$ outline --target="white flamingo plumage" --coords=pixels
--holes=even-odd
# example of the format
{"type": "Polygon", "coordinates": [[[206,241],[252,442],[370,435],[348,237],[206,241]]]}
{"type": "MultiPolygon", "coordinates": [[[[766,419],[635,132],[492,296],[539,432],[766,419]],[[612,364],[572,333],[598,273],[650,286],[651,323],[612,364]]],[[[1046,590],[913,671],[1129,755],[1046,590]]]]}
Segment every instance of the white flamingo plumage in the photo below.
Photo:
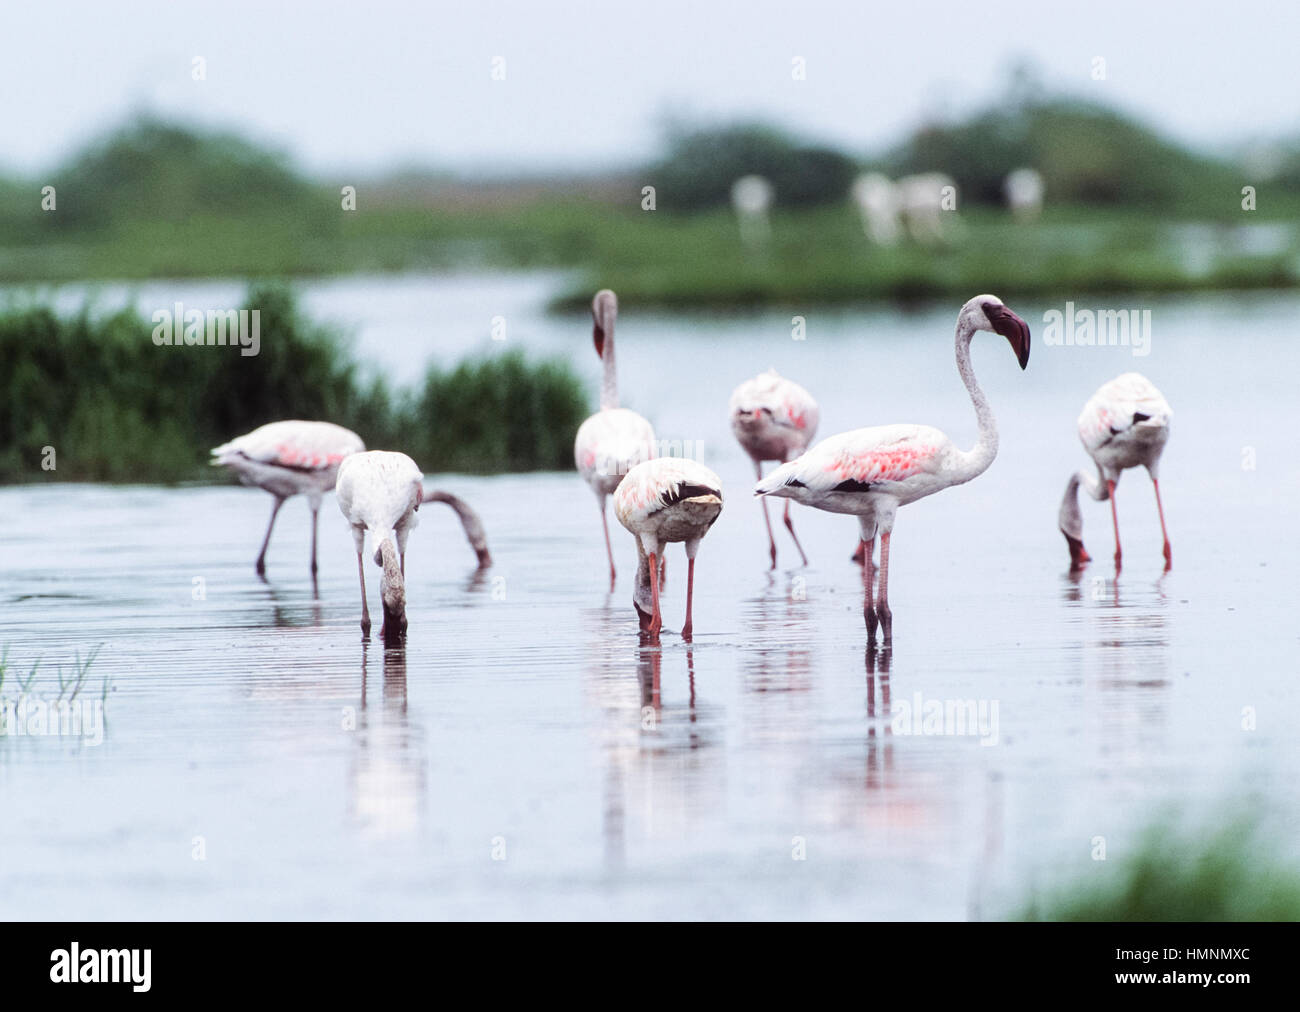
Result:
{"type": "Polygon", "coordinates": [[[363,558],[365,539],[369,535],[374,562],[382,568],[380,590],[384,619],[381,634],[386,646],[397,646],[405,638],[407,623],[405,611],[404,560],[409,531],[418,523],[417,511],[424,496],[421,472],[413,460],[402,452],[368,451],[349,456],[339,468],[336,497],[341,511],[351,526],[357,553],[363,607],[361,625],[363,636],[368,638],[371,625],[368,608],[363,558]]]}
{"type": "MultiPolygon", "coordinates": [[[[819,409],[816,401],[806,389],[770,370],[737,386],[730,397],[729,408],[732,431],[743,448],[753,461],[758,479],[762,480],[762,462],[769,460],[785,463],[805,451],[815,434],[819,420],[819,409]]],[[[776,568],[777,552],[765,498],[762,502],[763,515],[769,539],[772,570],[776,568]]],[[[783,520],[805,565],[808,560],[795,533],[787,500],[783,520]]]]}
{"type": "Polygon", "coordinates": [[[286,420],[267,424],[213,449],[211,464],[225,466],[236,473],[242,483],[264,489],[276,497],[271,516],[256,564],[256,572],[265,576],[265,558],[276,517],[286,498],[300,493],[306,495],[312,515],[311,572],[314,582],[317,572],[317,538],[318,512],[323,495],[335,487],[339,466],[348,456],[365,450],[364,443],[356,433],[332,423],[318,421],[286,420]]]}
{"type": "Polygon", "coordinates": [[[975,331],[995,332],[1007,338],[1023,370],[1030,355],[1030,333],[1027,324],[993,295],[980,295],[965,303],[959,315],[954,339],[958,371],[972,399],[980,436],[970,451],[959,450],[940,430],[924,425],[890,425],[859,429],[829,437],[795,460],[780,467],[756,485],[755,494],[784,496],[825,511],[858,515],[864,549],[864,612],[869,644],[874,644],[879,621],[886,646],[892,642],[892,613],[887,600],[890,540],[897,508],[976,477],[989,467],[997,453],[998,435],[992,411],[975,378],[970,359],[970,343],[975,331]],[[873,594],[875,540],[880,533],[879,594],[873,594]]]}
{"type": "Polygon", "coordinates": [[[1085,449],[1096,464],[1098,479],[1081,470],[1070,478],[1060,509],[1059,524],[1070,551],[1072,568],[1077,569],[1091,560],[1082,543],[1082,518],[1078,503],[1078,489],[1081,483],[1092,498],[1099,501],[1110,500],[1115,539],[1115,568],[1119,573],[1122,557],[1115,498],[1115,490],[1123,470],[1139,466],[1147,468],[1153,484],[1161,527],[1166,572],[1172,567],[1172,553],[1163,512],[1158,478],[1160,459],[1169,436],[1172,411],[1167,401],[1150,381],[1138,373],[1126,373],[1104,384],[1086,403],[1077,421],[1078,433],[1085,449]]]}
{"type": "Polygon", "coordinates": [[[700,541],[720,514],[723,505],[721,481],[710,469],[693,460],[667,457],[643,462],[630,469],[613,496],[615,512],[621,524],[634,535],[638,550],[638,569],[634,600],[642,632],[657,642],[662,623],[659,596],[660,570],[663,545],[684,541],[688,564],[686,619],[681,635],[689,642],[693,633],[692,614],[694,564],[700,541]]]}
{"type": "Polygon", "coordinates": [[[574,449],[575,464],[581,476],[591,487],[597,496],[610,566],[610,589],[615,585],[616,573],[606,514],[606,498],[615,492],[623,478],[636,464],[654,457],[655,434],[650,423],[639,414],[619,406],[614,347],[614,331],[617,315],[617,297],[606,288],[595,295],[592,305],[594,346],[604,365],[601,399],[601,410],[584,421],[577,432],[574,449]]]}

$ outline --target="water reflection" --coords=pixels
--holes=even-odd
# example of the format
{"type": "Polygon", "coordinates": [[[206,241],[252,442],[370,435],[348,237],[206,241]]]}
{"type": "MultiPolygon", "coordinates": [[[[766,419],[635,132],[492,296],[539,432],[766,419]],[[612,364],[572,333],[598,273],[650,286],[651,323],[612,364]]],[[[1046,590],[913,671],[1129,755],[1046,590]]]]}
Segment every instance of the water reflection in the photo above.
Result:
{"type": "Polygon", "coordinates": [[[383,649],[382,682],[378,707],[371,706],[369,676],[370,646],[363,643],[359,708],[356,720],[354,757],[349,778],[350,816],[360,824],[363,835],[379,838],[408,835],[418,828],[424,809],[426,760],[422,731],[409,723],[405,647],[383,649]]]}

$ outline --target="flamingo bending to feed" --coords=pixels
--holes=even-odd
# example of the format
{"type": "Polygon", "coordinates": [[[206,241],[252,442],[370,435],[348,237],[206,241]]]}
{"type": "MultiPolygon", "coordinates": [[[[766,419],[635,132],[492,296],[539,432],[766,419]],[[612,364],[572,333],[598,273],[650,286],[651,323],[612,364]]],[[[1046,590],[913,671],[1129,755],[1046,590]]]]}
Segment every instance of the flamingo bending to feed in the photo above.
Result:
{"type": "Polygon", "coordinates": [[[1091,559],[1082,543],[1082,519],[1078,502],[1078,488],[1081,483],[1093,500],[1110,500],[1115,538],[1115,572],[1121,569],[1121,549],[1115,499],[1115,490],[1123,469],[1145,466],[1153,483],[1161,527],[1166,572],[1171,568],[1172,554],[1163,511],[1158,480],[1159,461],[1170,433],[1171,407],[1151,382],[1138,373],[1126,373],[1103,385],[1085,405],[1077,421],[1078,432],[1085,449],[1096,464],[1099,480],[1082,471],[1071,476],[1059,511],[1059,525],[1069,547],[1072,568],[1076,570],[1091,559]]]}
{"type": "MultiPolygon", "coordinates": [[[[758,479],[762,480],[762,462],[770,459],[782,464],[804,452],[815,434],[819,420],[819,407],[808,390],[770,370],[739,385],[732,393],[729,404],[732,432],[754,463],[758,479]]],[[[770,546],[771,568],[776,569],[777,551],[766,504],[763,499],[762,508],[770,546]]],[[[783,520],[806,566],[808,560],[795,533],[787,500],[783,520]]]]}
{"type": "Polygon", "coordinates": [[[606,288],[595,295],[592,305],[594,345],[604,365],[600,411],[586,419],[577,432],[574,449],[575,463],[582,477],[592,488],[598,499],[610,568],[610,589],[614,589],[616,574],[608,527],[605,499],[615,492],[623,478],[637,463],[654,458],[655,435],[650,423],[638,413],[619,407],[614,348],[614,330],[617,314],[617,299],[614,293],[606,288]]]}
{"type": "Polygon", "coordinates": [[[363,553],[368,533],[375,563],[382,568],[380,590],[384,621],[380,633],[386,646],[397,646],[405,639],[407,624],[405,610],[404,557],[409,532],[418,522],[417,512],[424,495],[421,485],[422,475],[414,461],[405,454],[385,451],[368,451],[349,456],[338,469],[337,499],[341,511],[351,526],[357,552],[363,609],[361,622],[362,636],[368,639],[371,625],[367,601],[363,553]]]}
{"type": "Polygon", "coordinates": [[[480,570],[492,566],[492,559],[489,551],[483,526],[478,514],[463,500],[449,493],[436,490],[427,490],[422,493],[422,503],[442,503],[448,505],[457,515],[461,523],[468,541],[476,553],[480,570]]]}
{"type": "Polygon", "coordinates": [[[634,599],[642,633],[657,641],[662,625],[659,596],[662,549],[667,543],[684,542],[688,563],[686,619],[682,635],[688,642],[692,637],[693,578],[696,554],[701,540],[720,514],[723,505],[720,479],[710,469],[692,460],[680,458],[658,458],[640,463],[630,470],[614,494],[614,508],[620,523],[635,536],[638,550],[638,568],[634,599]]]}
{"type": "Polygon", "coordinates": [[[956,366],[972,400],[980,434],[973,449],[962,452],[940,431],[929,426],[896,424],[859,429],[827,438],[799,458],[780,467],[755,486],[755,494],[783,496],[828,512],[858,515],[864,550],[864,616],[870,645],[875,643],[877,623],[882,626],[885,645],[892,642],[892,614],[888,600],[890,541],[897,508],[954,485],[964,484],[987,470],[997,453],[998,435],[992,411],[975,378],[970,358],[970,343],[975,331],[987,331],[1006,336],[1023,371],[1030,355],[1030,332],[1026,323],[993,295],[980,295],[965,303],[958,317],[955,338],[956,366]],[[880,534],[879,592],[873,596],[875,539],[880,534]]]}
{"type": "Polygon", "coordinates": [[[257,575],[265,576],[265,559],[276,517],[286,498],[301,493],[307,496],[312,515],[311,573],[314,581],[317,573],[317,538],[318,512],[323,495],[335,487],[339,465],[348,456],[365,450],[364,443],[356,433],[335,424],[318,421],[286,420],[267,424],[213,449],[211,464],[225,466],[236,473],[242,483],[264,489],[276,497],[272,513],[256,564],[257,575]]]}

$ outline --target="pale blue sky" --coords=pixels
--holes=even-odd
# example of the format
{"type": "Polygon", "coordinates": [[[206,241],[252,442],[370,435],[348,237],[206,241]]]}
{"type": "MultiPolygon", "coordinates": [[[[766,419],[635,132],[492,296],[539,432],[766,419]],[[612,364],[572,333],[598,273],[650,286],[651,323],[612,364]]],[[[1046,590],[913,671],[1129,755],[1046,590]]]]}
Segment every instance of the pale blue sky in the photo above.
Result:
{"type": "Polygon", "coordinates": [[[238,0],[199,4],[127,1],[113,4],[11,4],[0,62],[0,168],[36,172],[135,109],[239,129],[281,145],[309,170],[370,172],[403,162],[494,172],[635,164],[656,150],[657,124],[665,111],[767,118],[860,152],[888,143],[923,116],[959,112],[999,92],[1008,66],[1022,56],[1034,60],[1048,84],[1115,103],[1181,139],[1218,148],[1255,136],[1300,133],[1300,81],[1294,48],[1300,37],[1300,4],[1238,0],[1230,5],[1102,0],[1068,5],[1039,0],[883,4],[799,0],[604,2],[313,3],[293,12],[273,3],[238,0]],[[193,56],[207,59],[207,81],[191,80],[193,56]],[[791,59],[806,58],[807,81],[791,80],[791,59]],[[1089,76],[1096,55],[1108,61],[1105,82],[1089,76]],[[491,80],[492,59],[506,59],[506,80],[491,80]]]}

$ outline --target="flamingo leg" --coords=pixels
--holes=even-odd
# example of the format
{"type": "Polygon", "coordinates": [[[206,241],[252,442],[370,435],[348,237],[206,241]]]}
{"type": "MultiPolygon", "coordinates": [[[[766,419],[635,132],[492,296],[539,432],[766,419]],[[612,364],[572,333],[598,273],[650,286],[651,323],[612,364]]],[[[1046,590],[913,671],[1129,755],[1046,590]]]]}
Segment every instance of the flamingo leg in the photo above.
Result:
{"type": "Polygon", "coordinates": [[[255,567],[258,576],[265,576],[265,557],[268,549],[272,531],[277,515],[285,500],[283,497],[276,497],[268,526],[255,567]]]}
{"type": "Polygon", "coordinates": [[[862,545],[863,556],[864,618],[867,630],[869,645],[874,645],[876,638],[877,620],[878,616],[874,604],[873,592],[874,576],[874,564],[873,560],[875,545],[875,535],[869,540],[863,538],[862,545]]]}
{"type": "MultiPolygon", "coordinates": [[[[777,563],[777,551],[769,515],[766,497],[761,497],[760,500],[767,533],[769,539],[771,563],[770,569],[775,570],[777,563]]],[[[756,461],[755,465],[758,481],[762,481],[762,469],[761,462],[756,461]]]]}
{"type": "Polygon", "coordinates": [[[1158,479],[1152,478],[1155,493],[1163,538],[1163,553],[1166,565],[1164,570],[1168,572],[1172,566],[1172,555],[1171,544],[1167,532],[1159,488],[1158,479]]]}
{"type": "Polygon", "coordinates": [[[892,613],[888,601],[888,584],[891,532],[882,532],[881,539],[879,582],[877,612],[881,620],[884,646],[889,647],[892,643],[892,613]]]}
{"type": "Polygon", "coordinates": [[[682,638],[689,642],[692,638],[693,629],[692,616],[693,582],[695,558],[688,558],[688,580],[686,602],[686,621],[682,631],[682,638]]]}
{"type": "Polygon", "coordinates": [[[808,561],[803,549],[795,533],[791,517],[791,500],[786,499],[784,518],[784,522],[800,554],[804,566],[808,566],[808,561]]]}
{"type": "Polygon", "coordinates": [[[311,552],[310,569],[314,583],[318,572],[317,549],[318,515],[319,506],[312,507],[312,529],[311,552]]]}
{"type": "Polygon", "coordinates": [[[362,603],[362,612],[361,627],[363,634],[363,639],[368,639],[370,633],[371,625],[367,602],[364,566],[361,552],[359,550],[358,555],[358,568],[360,580],[362,603]]]}
{"type": "Polygon", "coordinates": [[[605,506],[605,497],[601,496],[599,500],[599,504],[610,570],[610,589],[612,592],[615,587],[616,577],[616,573],[607,519],[607,512],[605,506]]]}
{"type": "Polygon", "coordinates": [[[1114,557],[1116,572],[1120,573],[1122,555],[1115,497],[1115,481],[1107,479],[1108,496],[1111,506],[1116,549],[1114,557]]]}
{"type": "Polygon", "coordinates": [[[656,553],[652,552],[647,554],[651,582],[652,602],[652,614],[648,632],[652,642],[657,642],[662,625],[659,595],[659,560],[656,553]]]}

